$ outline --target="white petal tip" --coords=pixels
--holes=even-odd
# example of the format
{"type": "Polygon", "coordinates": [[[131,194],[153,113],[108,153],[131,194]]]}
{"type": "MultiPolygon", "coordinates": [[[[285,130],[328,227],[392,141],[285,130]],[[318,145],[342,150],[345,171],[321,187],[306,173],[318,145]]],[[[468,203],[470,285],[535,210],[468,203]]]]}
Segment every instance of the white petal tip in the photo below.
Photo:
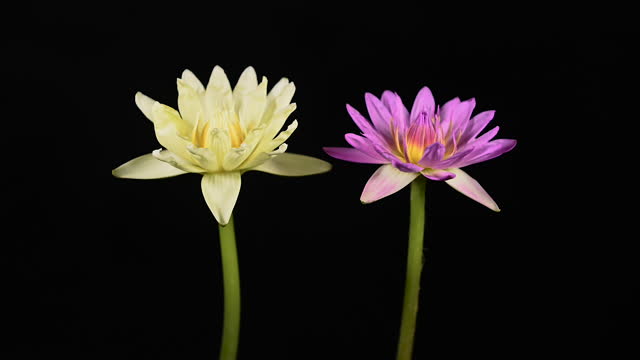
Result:
{"type": "Polygon", "coordinates": [[[409,173],[400,171],[388,163],[379,167],[369,179],[365,185],[360,198],[361,202],[366,203],[374,202],[393,194],[399,191],[411,183],[420,173],[409,173]]]}
{"type": "Polygon", "coordinates": [[[445,182],[464,195],[474,200],[495,212],[500,212],[501,210],[496,203],[477,181],[460,169],[456,168],[446,170],[458,175],[454,178],[446,181],[445,182]]]}
{"type": "MultiPolygon", "coordinates": [[[[265,172],[276,175],[285,176],[304,176],[315,175],[325,173],[331,170],[332,166],[329,162],[308,156],[289,153],[284,153],[280,154],[277,154],[269,160],[251,169],[254,170],[265,172]]],[[[274,153],[269,153],[270,155],[274,153]]]]}
{"type": "Polygon", "coordinates": [[[187,173],[186,172],[157,159],[151,154],[147,154],[133,159],[122,165],[112,170],[112,175],[117,178],[130,179],[157,179],[171,177],[187,173]]]}
{"type": "Polygon", "coordinates": [[[234,207],[237,200],[241,185],[241,178],[239,173],[212,173],[210,174],[205,174],[202,179],[202,191],[206,202],[217,222],[222,226],[228,225],[234,207]]]}

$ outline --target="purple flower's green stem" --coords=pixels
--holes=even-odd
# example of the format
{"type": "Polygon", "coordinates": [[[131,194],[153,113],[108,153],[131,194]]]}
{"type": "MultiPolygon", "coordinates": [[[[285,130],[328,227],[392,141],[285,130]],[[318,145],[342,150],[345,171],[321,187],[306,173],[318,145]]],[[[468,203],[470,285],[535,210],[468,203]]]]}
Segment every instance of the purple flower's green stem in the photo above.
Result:
{"type": "Polygon", "coordinates": [[[397,360],[410,360],[412,355],[419,297],[420,279],[423,262],[423,248],[425,217],[426,179],[420,175],[411,185],[410,210],[410,218],[409,241],[404,299],[400,331],[397,354],[397,360]]]}
{"type": "Polygon", "coordinates": [[[228,224],[224,226],[219,225],[220,243],[223,272],[224,294],[224,319],[221,348],[219,360],[235,360],[236,358],[239,340],[240,320],[240,287],[239,270],[234,227],[233,216],[231,216],[228,224]]]}

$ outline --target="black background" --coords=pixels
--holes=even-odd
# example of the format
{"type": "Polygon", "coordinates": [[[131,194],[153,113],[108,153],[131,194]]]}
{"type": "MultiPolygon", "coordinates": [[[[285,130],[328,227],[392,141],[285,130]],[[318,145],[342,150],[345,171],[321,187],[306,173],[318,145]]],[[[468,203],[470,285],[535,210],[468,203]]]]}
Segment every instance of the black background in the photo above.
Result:
{"type": "Polygon", "coordinates": [[[170,106],[177,106],[175,80],[186,67],[206,82],[213,65],[221,65],[233,84],[245,67],[251,65],[273,85],[282,76],[295,82],[297,109],[291,117],[301,124],[289,141],[289,151],[322,158],[334,164],[330,174],[291,179],[255,172],[245,174],[235,214],[242,283],[242,324],[239,359],[393,359],[402,301],[408,222],[408,189],[364,207],[358,197],[376,166],[341,162],[324,155],[321,146],[345,146],[344,133],[358,131],[344,109],[345,102],[364,112],[364,92],[398,91],[408,107],[421,86],[429,86],[440,104],[454,97],[477,98],[476,112],[497,109],[493,124],[501,127],[498,137],[518,139],[518,146],[505,156],[466,168],[503,208],[497,215],[440,183],[428,183],[425,261],[414,359],[495,358],[581,358],[624,359],[637,357],[638,292],[634,238],[608,220],[610,215],[622,221],[629,213],[605,200],[631,203],[631,192],[621,197],[617,191],[633,183],[616,164],[634,143],[623,139],[636,118],[627,115],[637,98],[634,87],[637,35],[629,32],[557,31],[531,23],[499,23],[484,17],[468,24],[452,15],[438,19],[425,7],[333,11],[305,6],[183,8],[177,4],[169,10],[143,7],[78,9],[32,8],[30,34],[12,27],[6,79],[14,98],[8,102],[6,140],[18,156],[8,157],[7,179],[18,186],[3,189],[7,230],[3,252],[10,276],[6,286],[6,359],[26,359],[44,355],[90,358],[153,359],[167,358],[216,359],[222,322],[222,290],[217,226],[200,193],[200,177],[190,174],[165,180],[139,181],[112,178],[110,169],[159,147],[150,124],[133,103],[136,90],[170,106]]]}

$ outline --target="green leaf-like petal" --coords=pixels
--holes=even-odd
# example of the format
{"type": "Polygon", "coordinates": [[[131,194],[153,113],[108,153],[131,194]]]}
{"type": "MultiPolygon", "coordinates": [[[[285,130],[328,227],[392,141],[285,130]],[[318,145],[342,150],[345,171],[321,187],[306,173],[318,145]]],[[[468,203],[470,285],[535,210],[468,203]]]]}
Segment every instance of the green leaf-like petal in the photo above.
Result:
{"type": "Polygon", "coordinates": [[[115,177],[121,178],[138,179],[155,179],[171,177],[188,173],[173,166],[166,162],[161,161],[157,159],[151,154],[146,154],[133,159],[113,170],[112,173],[115,177]]]}
{"type": "Polygon", "coordinates": [[[302,176],[313,175],[328,172],[331,168],[331,164],[325,161],[312,157],[303,155],[288,153],[282,153],[272,158],[250,170],[260,171],[276,175],[287,176],[302,176]]]}

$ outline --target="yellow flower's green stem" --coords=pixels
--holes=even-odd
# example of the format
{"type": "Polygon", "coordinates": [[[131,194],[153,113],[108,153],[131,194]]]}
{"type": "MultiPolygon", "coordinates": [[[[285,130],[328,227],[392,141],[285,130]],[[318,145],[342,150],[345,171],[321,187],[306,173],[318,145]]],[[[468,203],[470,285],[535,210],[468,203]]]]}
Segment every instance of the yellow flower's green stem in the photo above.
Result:
{"type": "Polygon", "coordinates": [[[224,289],[224,319],[222,341],[219,360],[236,360],[239,339],[240,321],[240,287],[239,270],[234,227],[233,217],[232,215],[227,226],[219,226],[224,289]]]}
{"type": "Polygon", "coordinates": [[[420,279],[423,262],[423,248],[425,217],[426,181],[425,177],[420,176],[411,184],[410,211],[410,218],[409,241],[404,299],[400,331],[397,354],[397,360],[410,360],[412,355],[419,297],[420,279]]]}

